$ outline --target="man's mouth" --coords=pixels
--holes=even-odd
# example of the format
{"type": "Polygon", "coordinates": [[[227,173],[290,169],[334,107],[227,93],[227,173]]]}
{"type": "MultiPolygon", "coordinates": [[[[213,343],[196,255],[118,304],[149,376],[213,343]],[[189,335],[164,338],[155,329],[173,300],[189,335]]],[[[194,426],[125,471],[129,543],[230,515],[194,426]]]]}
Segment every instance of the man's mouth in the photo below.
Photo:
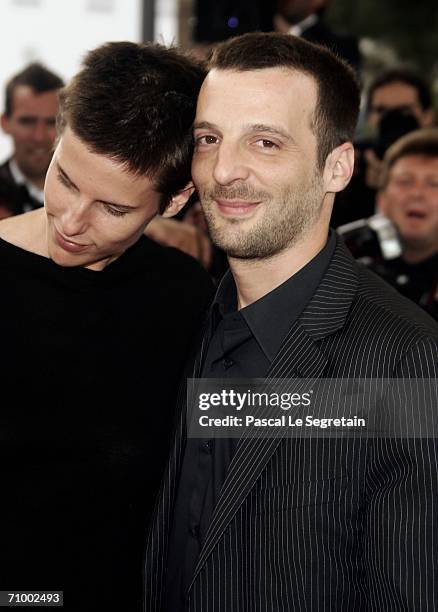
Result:
{"type": "Polygon", "coordinates": [[[408,218],[408,219],[417,220],[421,220],[425,219],[427,215],[426,212],[419,210],[408,210],[406,214],[408,218]]]}
{"type": "Polygon", "coordinates": [[[245,216],[251,214],[260,203],[259,201],[253,202],[242,200],[237,199],[233,200],[218,198],[220,199],[214,199],[220,212],[225,216],[245,216]]]}
{"type": "Polygon", "coordinates": [[[34,147],[29,150],[30,153],[35,155],[38,156],[46,156],[50,154],[50,149],[49,149],[45,147],[34,147]]]}

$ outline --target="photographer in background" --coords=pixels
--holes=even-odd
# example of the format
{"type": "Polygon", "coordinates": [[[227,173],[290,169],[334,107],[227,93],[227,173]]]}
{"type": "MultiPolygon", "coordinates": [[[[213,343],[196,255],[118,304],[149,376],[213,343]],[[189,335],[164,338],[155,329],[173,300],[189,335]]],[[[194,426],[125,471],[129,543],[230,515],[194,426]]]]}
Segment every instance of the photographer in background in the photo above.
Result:
{"type": "Polygon", "coordinates": [[[400,68],[395,68],[384,72],[377,76],[371,84],[368,91],[367,112],[367,122],[370,128],[376,129],[384,113],[391,110],[409,111],[416,119],[421,127],[427,127],[433,124],[434,120],[431,95],[429,84],[420,76],[408,70],[400,68]]]}
{"type": "Polygon", "coordinates": [[[336,198],[331,224],[335,227],[360,219],[370,217],[374,212],[374,207],[377,190],[380,184],[383,157],[389,146],[405,134],[419,128],[431,126],[434,122],[431,93],[428,83],[420,76],[408,70],[399,68],[386,71],[378,75],[370,85],[367,96],[367,130],[370,136],[355,143],[356,157],[355,172],[349,187],[336,198]]]}
{"type": "Polygon", "coordinates": [[[438,320],[438,128],[425,128],[410,133],[401,138],[388,149],[383,160],[380,189],[377,198],[378,215],[349,224],[338,229],[354,256],[395,287],[398,291],[424,308],[438,320]]]}

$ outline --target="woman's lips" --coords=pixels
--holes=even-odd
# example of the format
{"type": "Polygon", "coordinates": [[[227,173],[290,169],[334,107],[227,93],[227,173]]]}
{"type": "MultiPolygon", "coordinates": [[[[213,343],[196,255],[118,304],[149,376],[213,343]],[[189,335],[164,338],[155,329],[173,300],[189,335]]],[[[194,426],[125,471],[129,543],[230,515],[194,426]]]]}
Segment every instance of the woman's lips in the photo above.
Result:
{"type": "Polygon", "coordinates": [[[242,200],[232,200],[216,199],[215,201],[219,210],[223,215],[228,216],[244,216],[250,213],[258,206],[259,202],[250,202],[242,200]]]}
{"type": "Polygon", "coordinates": [[[86,249],[88,245],[84,245],[77,243],[71,241],[66,238],[55,228],[55,239],[59,246],[65,250],[69,252],[76,253],[80,252],[86,249]]]}

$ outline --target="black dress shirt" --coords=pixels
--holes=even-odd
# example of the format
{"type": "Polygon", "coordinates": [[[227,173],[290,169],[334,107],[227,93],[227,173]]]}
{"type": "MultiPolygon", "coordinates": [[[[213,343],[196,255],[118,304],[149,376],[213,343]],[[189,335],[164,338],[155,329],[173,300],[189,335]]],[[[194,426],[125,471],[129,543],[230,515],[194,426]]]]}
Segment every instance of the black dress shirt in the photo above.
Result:
{"type": "MultiPolygon", "coordinates": [[[[210,314],[210,338],[201,372],[203,378],[261,378],[265,376],[290,327],[306,306],[315,292],[333,255],[336,240],[333,231],[326,245],[315,258],[281,285],[255,302],[238,311],[236,287],[231,273],[227,272],[218,289],[210,314]]],[[[175,510],[169,547],[167,583],[167,612],[177,612],[185,609],[187,594],[202,544],[205,538],[211,518],[239,439],[197,439],[189,438],[186,445],[175,506],[175,510]]]]}

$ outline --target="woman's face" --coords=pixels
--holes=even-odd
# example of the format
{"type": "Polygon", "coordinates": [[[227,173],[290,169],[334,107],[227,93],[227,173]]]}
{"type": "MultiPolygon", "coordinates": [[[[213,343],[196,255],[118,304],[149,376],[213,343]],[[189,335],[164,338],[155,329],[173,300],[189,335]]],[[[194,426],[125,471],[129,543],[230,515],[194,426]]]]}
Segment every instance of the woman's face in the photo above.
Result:
{"type": "Polygon", "coordinates": [[[70,128],[66,127],[55,151],[46,177],[45,188],[45,207],[47,219],[48,256],[61,266],[82,266],[95,270],[101,270],[116,259],[139,239],[148,223],[158,213],[160,194],[154,190],[153,180],[146,177],[138,177],[109,157],[91,152],[70,128]]]}

